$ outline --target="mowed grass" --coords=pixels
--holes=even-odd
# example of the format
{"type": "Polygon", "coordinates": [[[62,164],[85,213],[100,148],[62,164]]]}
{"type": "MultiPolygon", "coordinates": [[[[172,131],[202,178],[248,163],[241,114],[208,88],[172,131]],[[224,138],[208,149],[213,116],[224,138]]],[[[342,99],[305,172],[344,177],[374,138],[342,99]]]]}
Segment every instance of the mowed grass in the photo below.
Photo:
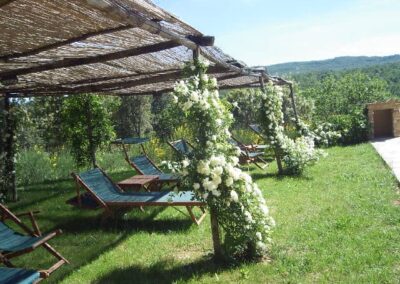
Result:
{"type": "MultiPolygon", "coordinates": [[[[399,198],[397,183],[387,167],[368,143],[359,146],[328,149],[329,156],[311,168],[301,177],[278,177],[273,164],[266,175],[251,167],[251,174],[263,190],[277,225],[273,235],[274,243],[270,263],[249,263],[233,266],[213,262],[209,219],[198,227],[192,224],[189,219],[173,209],[137,211],[131,213],[122,220],[101,226],[98,216],[100,212],[82,211],[71,207],[64,202],[74,195],[75,187],[71,180],[28,186],[25,191],[20,193],[21,201],[9,206],[16,211],[25,211],[29,209],[40,209],[39,223],[45,232],[60,227],[65,233],[50,243],[72,262],[53,274],[48,283],[216,283],[400,283],[400,208],[392,203],[399,198]]],[[[51,261],[42,250],[14,261],[19,266],[44,268],[51,261]]],[[[131,171],[112,176],[116,181],[132,175],[131,171]]]]}

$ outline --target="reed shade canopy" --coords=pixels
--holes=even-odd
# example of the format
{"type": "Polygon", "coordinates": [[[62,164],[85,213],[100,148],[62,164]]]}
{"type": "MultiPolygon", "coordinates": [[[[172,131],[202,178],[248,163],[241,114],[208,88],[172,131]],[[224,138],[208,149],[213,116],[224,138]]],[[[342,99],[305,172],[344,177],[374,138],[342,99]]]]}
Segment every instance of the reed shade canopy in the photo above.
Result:
{"type": "Polygon", "coordinates": [[[212,63],[208,72],[218,78],[220,89],[227,89],[241,87],[260,87],[259,77],[263,76],[264,81],[273,81],[277,84],[289,83],[282,79],[266,75],[250,68],[226,54],[214,45],[214,38],[203,34],[166,11],[147,0],[0,0],[0,96],[21,97],[91,93],[122,95],[156,94],[171,91],[175,81],[181,78],[184,63],[193,59],[193,50],[197,50],[212,63]]]}

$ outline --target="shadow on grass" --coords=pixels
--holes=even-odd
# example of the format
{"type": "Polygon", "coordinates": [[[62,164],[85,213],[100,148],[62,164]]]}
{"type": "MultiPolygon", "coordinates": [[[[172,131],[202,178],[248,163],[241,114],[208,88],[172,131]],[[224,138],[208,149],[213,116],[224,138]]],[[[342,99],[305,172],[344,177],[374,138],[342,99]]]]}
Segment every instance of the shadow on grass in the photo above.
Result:
{"type": "Polygon", "coordinates": [[[159,209],[147,214],[144,216],[138,216],[127,218],[119,218],[107,221],[103,223],[100,215],[90,216],[76,216],[76,219],[72,216],[67,216],[63,217],[59,216],[55,217],[47,216],[41,218],[54,223],[66,233],[77,234],[95,232],[99,233],[104,232],[113,232],[120,231],[126,233],[139,232],[137,231],[152,233],[167,233],[173,231],[187,231],[194,223],[188,218],[187,220],[178,219],[158,220],[152,220],[165,209],[159,209]]]}
{"type": "Polygon", "coordinates": [[[280,181],[287,179],[295,179],[309,181],[314,180],[314,178],[307,175],[293,175],[274,173],[262,173],[256,172],[251,174],[252,177],[255,181],[263,179],[270,178],[280,181]]]}
{"type": "Polygon", "coordinates": [[[180,264],[176,265],[174,260],[162,260],[148,267],[144,267],[136,265],[121,269],[116,269],[98,280],[96,283],[106,284],[111,283],[155,283],[159,284],[166,283],[185,283],[191,279],[204,275],[214,275],[220,272],[228,270],[233,268],[234,266],[216,262],[213,258],[209,256],[200,259],[194,262],[186,264],[180,264]]]}

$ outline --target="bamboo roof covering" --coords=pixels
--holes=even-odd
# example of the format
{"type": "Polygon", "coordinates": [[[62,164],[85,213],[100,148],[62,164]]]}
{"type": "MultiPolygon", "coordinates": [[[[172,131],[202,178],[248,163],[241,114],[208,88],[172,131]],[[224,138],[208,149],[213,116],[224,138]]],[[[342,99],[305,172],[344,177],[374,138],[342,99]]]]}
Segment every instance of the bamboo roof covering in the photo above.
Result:
{"type": "Polygon", "coordinates": [[[218,48],[213,46],[214,38],[205,36],[200,32],[154,4],[148,0],[0,0],[0,95],[19,97],[72,94],[87,92],[122,95],[133,95],[163,93],[171,90],[175,81],[181,77],[184,63],[193,59],[193,50],[199,50],[211,63],[209,72],[219,79],[220,88],[252,87],[258,85],[260,74],[267,80],[271,80],[278,84],[286,84],[284,80],[258,73],[224,53],[218,48]]]}

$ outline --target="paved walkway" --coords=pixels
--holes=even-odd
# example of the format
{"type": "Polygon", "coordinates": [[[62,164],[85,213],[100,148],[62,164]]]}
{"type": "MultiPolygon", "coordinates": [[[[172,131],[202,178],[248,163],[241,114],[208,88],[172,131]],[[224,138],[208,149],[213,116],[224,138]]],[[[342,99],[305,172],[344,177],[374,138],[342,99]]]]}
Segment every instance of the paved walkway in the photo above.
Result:
{"type": "Polygon", "coordinates": [[[400,183],[400,137],[397,138],[376,139],[372,142],[371,142],[374,147],[380,155],[390,167],[400,183]]]}

